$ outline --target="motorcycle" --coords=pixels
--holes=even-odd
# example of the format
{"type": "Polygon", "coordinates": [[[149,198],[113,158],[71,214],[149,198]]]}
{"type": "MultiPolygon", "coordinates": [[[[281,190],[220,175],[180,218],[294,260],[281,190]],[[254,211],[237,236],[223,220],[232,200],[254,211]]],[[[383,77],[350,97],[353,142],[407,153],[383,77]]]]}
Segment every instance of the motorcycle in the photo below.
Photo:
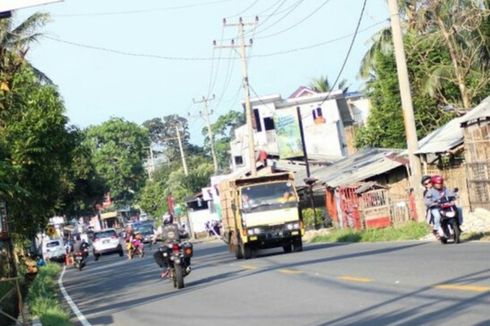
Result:
{"type": "Polygon", "coordinates": [[[131,241],[127,243],[128,255],[129,259],[132,259],[134,256],[139,255],[142,259],[144,256],[144,247],[143,243],[139,240],[136,239],[131,241]]]}
{"type": "Polygon", "coordinates": [[[445,236],[440,238],[441,244],[446,244],[448,240],[453,240],[454,243],[460,243],[460,229],[458,223],[458,211],[455,202],[456,197],[452,196],[444,196],[439,199],[439,210],[441,217],[440,224],[445,236]]]}
{"type": "Polygon", "coordinates": [[[174,240],[165,244],[165,245],[160,247],[159,251],[160,250],[166,263],[167,269],[165,275],[168,279],[172,279],[174,287],[179,289],[184,288],[184,277],[190,274],[191,270],[190,261],[193,254],[193,247],[192,243],[188,242],[179,242],[178,240],[174,240]]]}
{"type": "Polygon", "coordinates": [[[86,253],[83,251],[77,251],[74,256],[74,267],[81,271],[85,264],[86,253]]]}

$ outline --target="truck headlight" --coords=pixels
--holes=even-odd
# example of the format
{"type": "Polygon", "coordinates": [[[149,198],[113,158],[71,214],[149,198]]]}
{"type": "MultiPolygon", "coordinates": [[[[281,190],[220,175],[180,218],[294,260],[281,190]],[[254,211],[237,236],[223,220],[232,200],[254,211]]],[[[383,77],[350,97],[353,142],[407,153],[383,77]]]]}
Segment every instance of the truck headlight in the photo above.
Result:
{"type": "Polygon", "coordinates": [[[248,229],[247,231],[248,235],[253,235],[254,233],[254,229],[248,229]]]}
{"type": "Polygon", "coordinates": [[[254,234],[260,234],[261,233],[261,229],[259,228],[254,228],[253,232],[254,230],[254,234]]]}
{"type": "Polygon", "coordinates": [[[296,230],[300,228],[300,224],[297,222],[295,223],[293,223],[287,224],[287,229],[290,230],[296,230]]]}

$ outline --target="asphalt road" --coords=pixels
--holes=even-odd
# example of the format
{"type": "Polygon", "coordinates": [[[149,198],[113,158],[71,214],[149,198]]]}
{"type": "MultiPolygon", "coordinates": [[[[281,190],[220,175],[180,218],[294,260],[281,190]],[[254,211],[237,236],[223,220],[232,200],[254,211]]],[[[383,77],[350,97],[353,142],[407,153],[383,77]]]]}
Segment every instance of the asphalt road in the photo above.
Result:
{"type": "Polygon", "coordinates": [[[91,257],[84,271],[67,269],[62,281],[66,290],[91,325],[270,325],[490,325],[490,243],[473,242],[444,246],[434,242],[415,242],[307,245],[302,253],[282,254],[280,249],[260,252],[256,259],[237,261],[221,242],[196,244],[192,273],[185,278],[186,288],[176,291],[170,282],[159,279],[159,270],[151,255],[129,261],[116,255],[104,256],[96,263],[91,257]]]}

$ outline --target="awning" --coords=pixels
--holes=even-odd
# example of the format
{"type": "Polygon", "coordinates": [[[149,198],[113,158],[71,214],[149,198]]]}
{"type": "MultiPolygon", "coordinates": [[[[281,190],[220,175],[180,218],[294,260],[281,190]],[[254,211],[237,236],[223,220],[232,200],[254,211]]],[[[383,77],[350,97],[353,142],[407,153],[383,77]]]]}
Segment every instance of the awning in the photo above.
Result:
{"type": "Polygon", "coordinates": [[[113,218],[117,218],[118,216],[118,214],[116,210],[115,212],[111,212],[103,213],[100,215],[100,218],[103,220],[113,218]]]}

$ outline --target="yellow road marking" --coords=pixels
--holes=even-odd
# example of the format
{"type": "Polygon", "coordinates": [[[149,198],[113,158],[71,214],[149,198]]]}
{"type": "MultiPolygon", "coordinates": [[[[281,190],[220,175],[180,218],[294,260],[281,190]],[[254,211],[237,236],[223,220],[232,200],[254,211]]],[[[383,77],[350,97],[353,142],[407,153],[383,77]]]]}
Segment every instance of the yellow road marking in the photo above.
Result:
{"type": "Polygon", "coordinates": [[[250,270],[254,270],[258,268],[257,267],[253,265],[242,265],[240,266],[244,269],[250,270]]]}
{"type": "Polygon", "coordinates": [[[280,269],[278,270],[280,273],[293,275],[302,274],[303,272],[303,271],[291,269],[280,269]]]}
{"type": "Polygon", "coordinates": [[[364,283],[368,283],[373,281],[372,279],[368,278],[361,277],[345,276],[339,276],[338,279],[346,281],[355,282],[364,283]]]}
{"type": "Polygon", "coordinates": [[[433,287],[438,289],[455,290],[463,291],[480,292],[486,292],[490,291],[490,287],[486,286],[470,285],[447,284],[443,284],[433,287]]]}

